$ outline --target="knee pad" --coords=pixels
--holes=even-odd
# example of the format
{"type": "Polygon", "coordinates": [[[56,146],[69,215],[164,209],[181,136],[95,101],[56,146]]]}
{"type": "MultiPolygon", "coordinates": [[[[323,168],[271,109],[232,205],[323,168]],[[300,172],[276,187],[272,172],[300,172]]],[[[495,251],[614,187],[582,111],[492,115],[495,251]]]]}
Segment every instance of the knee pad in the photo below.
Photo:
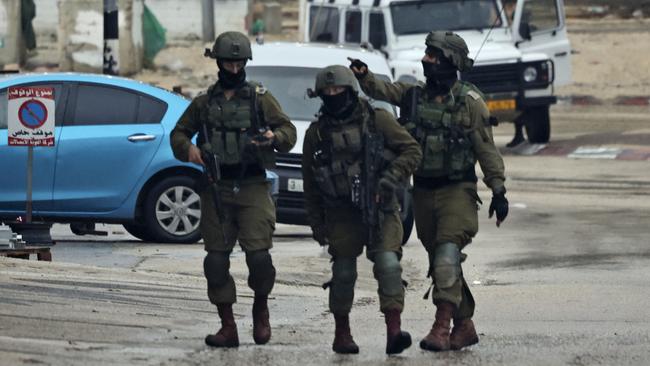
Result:
{"type": "Polygon", "coordinates": [[[268,250],[257,250],[246,253],[246,262],[249,269],[249,285],[255,292],[259,291],[263,293],[269,293],[273,286],[275,279],[276,272],[272,262],[271,256],[268,250]]]}
{"type": "Polygon", "coordinates": [[[434,281],[435,285],[442,289],[448,288],[452,287],[455,282],[458,281],[461,275],[460,258],[460,251],[457,245],[453,243],[444,243],[437,246],[435,250],[433,262],[433,267],[434,281]]]}
{"type": "Polygon", "coordinates": [[[229,257],[230,253],[226,252],[210,251],[206,256],[203,263],[204,267],[204,273],[209,287],[214,287],[219,288],[225,285],[230,277],[229,272],[230,262],[229,257]]]}
{"type": "Polygon", "coordinates": [[[403,286],[401,277],[402,269],[396,252],[386,251],[384,252],[375,253],[373,271],[376,279],[377,279],[380,291],[385,295],[392,296],[401,294],[403,286]]]}
{"type": "Polygon", "coordinates": [[[357,263],[356,258],[335,258],[332,267],[332,285],[334,288],[347,289],[353,289],[357,278],[357,263]]]}
{"type": "Polygon", "coordinates": [[[259,274],[259,276],[264,277],[269,277],[273,274],[274,276],[275,270],[272,263],[272,259],[270,253],[266,250],[255,250],[257,251],[246,252],[246,262],[250,272],[255,275],[259,274]]]}

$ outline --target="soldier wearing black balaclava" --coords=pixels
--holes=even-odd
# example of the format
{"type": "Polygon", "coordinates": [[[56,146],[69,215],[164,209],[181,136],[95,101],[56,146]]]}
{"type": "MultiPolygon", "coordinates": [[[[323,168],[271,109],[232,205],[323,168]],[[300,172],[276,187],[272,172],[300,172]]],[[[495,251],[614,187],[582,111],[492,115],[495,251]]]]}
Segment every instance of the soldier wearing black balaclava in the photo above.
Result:
{"type": "Polygon", "coordinates": [[[253,57],[248,37],[240,32],[224,32],[216,40],[212,49],[206,49],[205,56],[216,60],[218,68],[218,80],[204,93],[195,98],[181,117],[171,134],[171,143],[175,158],[206,166],[202,157],[206,154],[218,155],[221,178],[217,183],[222,208],[218,213],[213,198],[213,191],[208,188],[207,177],[198,188],[201,198],[201,215],[200,228],[206,252],[203,264],[209,300],[216,306],[222,325],[218,332],[206,336],[205,343],[214,347],[238,347],[239,339],[232,306],[236,301],[236,289],[234,280],[230,273],[230,255],[237,241],[244,251],[249,272],[248,284],[254,293],[252,312],[254,342],[258,344],[266,344],[272,336],[269,318],[268,297],[274,285],[276,273],[269,250],[272,246],[272,236],[275,226],[275,206],[269,194],[269,184],[266,180],[265,169],[273,167],[275,162],[275,151],[288,152],[296,143],[296,129],[282,110],[278,102],[261,84],[246,80],[245,65],[253,57]],[[193,145],[192,138],[198,133],[197,145],[193,145]]]}
{"type": "MultiPolygon", "coordinates": [[[[351,335],[349,316],[354,301],[354,288],[357,277],[357,259],[366,249],[366,255],[373,263],[373,272],[377,280],[380,312],[384,312],[387,332],[386,353],[391,354],[400,353],[411,345],[411,336],[401,329],[401,313],[403,309],[405,293],[401,277],[402,269],[400,263],[403,230],[396,202],[395,191],[399,184],[409,178],[421,159],[421,152],[416,141],[399,125],[392,114],[382,109],[376,109],[358,95],[358,84],[352,72],[346,66],[334,65],[325,68],[318,73],[315,85],[315,95],[322,99],[323,105],[316,121],[312,123],[306,132],[303,147],[302,171],[307,212],[314,239],[322,245],[327,245],[332,258],[332,278],[329,284],[329,308],[335,319],[335,335],[332,349],[338,353],[358,353],[359,349],[351,335]],[[377,199],[381,204],[380,233],[371,241],[367,234],[368,230],[362,219],[361,204],[353,194],[360,185],[377,187],[380,194],[377,199]],[[361,170],[367,168],[368,136],[383,143],[381,150],[395,156],[384,163],[376,181],[361,174],[361,170]]],[[[381,159],[382,151],[374,151],[381,159]]]]}
{"type": "Polygon", "coordinates": [[[421,348],[434,351],[462,348],[479,342],[472,318],[475,304],[460,264],[467,258],[461,251],[472,241],[478,230],[478,208],[481,201],[477,193],[477,178],[474,165],[478,162],[484,174],[484,182],[492,191],[492,199],[489,209],[489,217],[496,213],[497,227],[505,220],[508,211],[503,160],[494,144],[489,113],[482,94],[474,85],[459,80],[458,74],[469,70],[473,66],[466,43],[461,37],[451,32],[435,31],[427,34],[425,55],[421,59],[426,82],[415,85],[398,82],[394,83],[385,82],[375,77],[361,60],[353,60],[350,66],[367,96],[401,106],[400,122],[420,144],[424,157],[414,176],[413,205],[417,233],[429,256],[428,276],[432,278],[432,298],[436,308],[435,321],[430,332],[420,343],[421,348]]]}

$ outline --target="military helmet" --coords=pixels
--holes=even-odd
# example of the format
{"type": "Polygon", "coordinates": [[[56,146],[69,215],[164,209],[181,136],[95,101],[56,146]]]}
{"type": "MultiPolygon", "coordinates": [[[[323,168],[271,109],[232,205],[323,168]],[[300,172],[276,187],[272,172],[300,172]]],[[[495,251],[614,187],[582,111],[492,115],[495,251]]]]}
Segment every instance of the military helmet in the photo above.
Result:
{"type": "Polygon", "coordinates": [[[358,92],[358,83],[352,71],[347,67],[340,65],[332,65],[324,68],[316,75],[315,89],[317,94],[320,94],[323,89],[329,86],[346,86],[351,87],[353,91],[358,92]]]}
{"type": "Polygon", "coordinates": [[[215,41],[211,50],[206,48],[204,56],[215,59],[220,59],[243,60],[248,59],[252,60],[252,54],[250,41],[247,36],[240,32],[232,31],[228,31],[220,34],[215,41]]]}
{"type": "Polygon", "coordinates": [[[443,54],[458,70],[462,72],[470,70],[473,66],[474,60],[468,57],[469,50],[465,41],[458,34],[447,31],[432,31],[427,36],[425,42],[426,46],[435,48],[440,50],[443,54]]]}

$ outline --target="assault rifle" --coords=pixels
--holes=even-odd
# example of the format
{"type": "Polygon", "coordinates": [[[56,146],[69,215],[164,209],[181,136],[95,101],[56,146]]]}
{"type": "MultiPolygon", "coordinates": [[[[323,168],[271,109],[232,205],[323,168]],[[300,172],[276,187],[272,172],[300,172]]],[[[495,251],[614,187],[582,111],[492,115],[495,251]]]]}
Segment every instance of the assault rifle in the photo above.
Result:
{"type": "MultiPolygon", "coordinates": [[[[227,244],[227,238],[224,224],[225,220],[224,207],[221,198],[218,183],[221,179],[220,158],[218,154],[214,153],[212,148],[208,149],[202,148],[201,153],[204,164],[205,162],[204,172],[211,190],[213,202],[215,208],[223,238],[224,244],[227,244]]],[[[202,131],[204,138],[203,145],[210,146],[210,141],[206,124],[202,124],[202,131]]]]}
{"type": "MultiPolygon", "coordinates": [[[[381,202],[378,202],[379,192],[378,184],[384,164],[384,144],[383,137],[379,134],[366,131],[363,137],[363,149],[362,153],[363,157],[361,168],[360,181],[356,182],[358,187],[358,204],[361,209],[362,217],[362,222],[367,226],[368,246],[377,245],[382,239],[382,225],[384,217],[381,207],[381,202]]],[[[355,198],[355,194],[353,194],[353,201],[355,198]]]]}
{"type": "MultiPolygon", "coordinates": [[[[269,130],[268,126],[262,126],[263,117],[258,105],[257,90],[252,90],[252,94],[250,98],[250,110],[252,114],[251,119],[251,128],[245,132],[251,141],[255,141],[262,144],[266,143],[269,139],[264,135],[267,130],[269,130]]],[[[240,182],[244,177],[249,164],[258,162],[257,157],[257,150],[259,147],[247,141],[240,147],[240,155],[241,159],[239,175],[232,190],[236,195],[240,190],[240,182]]]]}

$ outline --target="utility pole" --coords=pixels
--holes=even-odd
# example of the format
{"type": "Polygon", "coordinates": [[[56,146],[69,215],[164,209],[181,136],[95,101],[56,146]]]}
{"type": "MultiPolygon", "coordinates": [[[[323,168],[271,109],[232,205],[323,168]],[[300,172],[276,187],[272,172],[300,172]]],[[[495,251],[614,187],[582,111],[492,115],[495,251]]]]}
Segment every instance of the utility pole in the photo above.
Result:
{"type": "Polygon", "coordinates": [[[214,19],[214,0],[202,0],[202,40],[205,42],[213,42],[215,38],[214,19]]]}
{"type": "Polygon", "coordinates": [[[119,42],[118,19],[118,9],[117,0],[104,0],[104,41],[103,64],[103,74],[115,75],[119,74],[119,42]]]}

